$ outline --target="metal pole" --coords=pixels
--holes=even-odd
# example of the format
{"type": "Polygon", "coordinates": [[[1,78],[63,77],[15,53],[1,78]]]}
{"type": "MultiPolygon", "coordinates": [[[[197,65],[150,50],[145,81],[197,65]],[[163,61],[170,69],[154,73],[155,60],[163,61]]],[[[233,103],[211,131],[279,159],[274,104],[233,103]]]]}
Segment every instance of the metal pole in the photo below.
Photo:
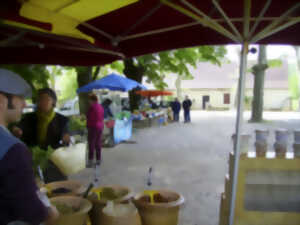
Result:
{"type": "Polygon", "coordinates": [[[264,7],[261,11],[255,22],[255,23],[251,29],[249,36],[249,37],[253,37],[252,36],[254,33],[257,27],[262,20],[271,3],[273,1],[271,0],[267,0],[267,1],[264,7]]]}
{"type": "Polygon", "coordinates": [[[180,5],[174,3],[169,0],[160,0],[162,3],[185,15],[192,18],[197,21],[200,22],[203,26],[208,27],[221,34],[236,42],[237,43],[241,43],[241,40],[238,40],[238,38],[228,30],[222,26],[218,23],[217,23],[211,18],[205,14],[197,8],[191,4],[183,0],[181,0],[181,1],[197,13],[198,14],[196,14],[185,8],[180,5]],[[202,17],[198,16],[201,15],[202,17]]]}
{"type": "MultiPolygon", "coordinates": [[[[296,4],[281,15],[274,20],[270,25],[266,26],[263,30],[259,32],[251,39],[251,43],[253,43],[266,37],[264,36],[267,35],[279,26],[281,26],[282,22],[285,20],[289,20],[289,18],[294,12],[300,8],[300,3],[298,3],[296,4]]],[[[283,27],[286,28],[288,27],[283,27]]]]}
{"type": "Polygon", "coordinates": [[[238,172],[239,167],[240,145],[240,135],[242,127],[243,121],[244,98],[245,82],[245,80],[247,63],[248,43],[244,42],[246,43],[243,43],[240,64],[240,73],[238,89],[238,105],[237,109],[236,130],[236,137],[234,145],[234,162],[232,190],[232,196],[230,206],[230,208],[229,225],[233,225],[234,223],[235,209],[235,204],[237,188],[238,172]]]}
{"type": "Polygon", "coordinates": [[[243,30],[244,40],[248,40],[249,38],[250,25],[251,11],[251,6],[252,0],[244,0],[244,20],[243,27],[244,25],[243,30]]]}
{"type": "Polygon", "coordinates": [[[237,36],[241,41],[243,39],[241,35],[235,26],[232,22],[231,20],[224,11],[220,5],[217,0],[212,0],[213,3],[217,9],[221,14],[225,20],[231,28],[233,31],[237,36]]]}

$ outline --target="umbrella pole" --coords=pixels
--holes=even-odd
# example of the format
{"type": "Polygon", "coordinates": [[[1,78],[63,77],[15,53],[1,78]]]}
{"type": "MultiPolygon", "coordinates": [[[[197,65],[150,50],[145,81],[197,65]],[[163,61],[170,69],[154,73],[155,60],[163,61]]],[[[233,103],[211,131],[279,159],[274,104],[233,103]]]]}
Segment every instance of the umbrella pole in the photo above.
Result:
{"type": "Polygon", "coordinates": [[[230,204],[230,208],[229,225],[233,225],[234,224],[235,208],[235,204],[237,188],[238,171],[239,167],[240,147],[240,135],[243,123],[244,100],[246,70],[247,66],[248,43],[244,42],[242,46],[242,50],[240,62],[240,72],[238,90],[238,104],[237,108],[236,127],[236,137],[234,144],[234,166],[233,173],[232,192],[232,196],[230,204]]]}

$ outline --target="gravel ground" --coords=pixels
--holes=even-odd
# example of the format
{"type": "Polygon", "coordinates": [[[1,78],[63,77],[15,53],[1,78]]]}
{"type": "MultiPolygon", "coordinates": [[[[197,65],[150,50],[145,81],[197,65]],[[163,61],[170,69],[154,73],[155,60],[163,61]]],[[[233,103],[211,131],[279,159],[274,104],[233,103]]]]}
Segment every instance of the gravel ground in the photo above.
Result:
{"type": "MultiPolygon", "coordinates": [[[[181,211],[180,220],[181,225],[218,225],[220,195],[224,190],[224,177],[228,170],[227,162],[229,153],[232,149],[231,136],[234,132],[235,128],[235,113],[231,111],[219,112],[193,111],[191,115],[192,119],[192,124],[177,123],[173,123],[166,126],[134,130],[132,141],[136,143],[125,144],[121,144],[113,148],[107,149],[103,149],[103,162],[99,171],[100,175],[99,185],[110,185],[117,184],[130,187],[136,192],[143,191],[146,187],[146,183],[147,171],[151,165],[153,168],[153,189],[161,188],[174,190],[182,194],[186,201],[184,206],[181,211]]],[[[277,128],[284,128],[293,129],[300,128],[300,113],[294,112],[268,112],[264,113],[265,122],[260,124],[246,122],[248,121],[250,113],[246,111],[243,131],[252,133],[251,147],[254,143],[254,130],[257,128],[267,128],[273,131],[277,128]]],[[[94,173],[92,169],[87,169],[72,177],[72,179],[77,179],[87,183],[93,180],[94,173]]],[[[271,145],[274,141],[274,132],[272,132],[269,140],[271,145]]],[[[292,143],[292,134],[291,139],[290,143],[292,143]]]]}

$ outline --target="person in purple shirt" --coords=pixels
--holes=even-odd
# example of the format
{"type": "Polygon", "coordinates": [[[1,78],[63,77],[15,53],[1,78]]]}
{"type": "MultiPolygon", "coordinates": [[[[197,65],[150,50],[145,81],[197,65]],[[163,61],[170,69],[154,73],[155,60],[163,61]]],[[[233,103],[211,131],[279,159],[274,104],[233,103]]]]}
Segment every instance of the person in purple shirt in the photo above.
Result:
{"type": "Polygon", "coordinates": [[[22,111],[26,104],[24,98],[31,96],[31,88],[20,76],[8,70],[0,69],[0,155],[0,225],[15,224],[15,221],[32,225],[38,225],[42,223],[46,225],[52,224],[58,216],[57,210],[52,206],[46,207],[39,197],[38,190],[35,181],[32,166],[32,161],[31,156],[27,148],[20,140],[16,138],[8,131],[7,126],[11,123],[17,122],[21,117],[22,111]]]}
{"type": "Polygon", "coordinates": [[[87,167],[93,167],[94,154],[96,150],[96,165],[100,165],[101,159],[101,149],[102,143],[101,139],[102,133],[104,126],[104,110],[101,104],[98,103],[98,99],[96,95],[92,93],[89,97],[89,108],[87,114],[87,121],[88,135],[89,157],[88,163],[87,167]]]}

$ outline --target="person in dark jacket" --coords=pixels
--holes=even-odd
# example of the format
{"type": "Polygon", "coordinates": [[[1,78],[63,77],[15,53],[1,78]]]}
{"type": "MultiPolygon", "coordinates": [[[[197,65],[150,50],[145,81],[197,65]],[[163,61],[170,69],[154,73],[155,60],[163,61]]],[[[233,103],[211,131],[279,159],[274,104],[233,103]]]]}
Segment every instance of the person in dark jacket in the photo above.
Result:
{"type": "Polygon", "coordinates": [[[190,115],[190,109],[192,105],[192,103],[188,96],[186,96],[185,100],[184,100],[182,105],[184,110],[184,122],[187,123],[191,122],[190,115]]]}
{"type": "MultiPolygon", "coordinates": [[[[43,149],[47,150],[49,146],[55,149],[69,144],[70,140],[70,136],[68,132],[68,118],[54,111],[57,99],[55,92],[49,88],[45,88],[38,91],[37,110],[31,113],[25,114],[20,123],[13,127],[12,131],[15,136],[18,137],[25,143],[29,146],[38,146],[43,149]]],[[[44,172],[45,178],[45,182],[51,182],[56,181],[65,180],[68,178],[61,173],[59,169],[49,160],[48,167],[44,172]]]]}
{"type": "Polygon", "coordinates": [[[181,105],[178,99],[179,98],[175,98],[175,100],[172,104],[173,117],[174,121],[179,122],[179,116],[181,108],[181,105]]]}
{"type": "Polygon", "coordinates": [[[32,166],[32,161],[30,153],[25,145],[8,131],[7,126],[11,123],[17,122],[21,118],[22,112],[26,104],[24,98],[31,96],[31,88],[24,80],[15,73],[2,69],[0,69],[0,141],[1,145],[0,152],[0,225],[14,224],[18,222],[33,225],[38,225],[42,223],[46,225],[51,225],[58,216],[57,210],[52,206],[44,204],[39,196],[38,189],[34,177],[32,166]]]}
{"type": "Polygon", "coordinates": [[[107,98],[107,99],[104,100],[101,105],[102,105],[102,106],[104,110],[104,118],[107,119],[111,117],[113,117],[113,115],[109,107],[112,103],[112,100],[111,100],[107,98]]]}

